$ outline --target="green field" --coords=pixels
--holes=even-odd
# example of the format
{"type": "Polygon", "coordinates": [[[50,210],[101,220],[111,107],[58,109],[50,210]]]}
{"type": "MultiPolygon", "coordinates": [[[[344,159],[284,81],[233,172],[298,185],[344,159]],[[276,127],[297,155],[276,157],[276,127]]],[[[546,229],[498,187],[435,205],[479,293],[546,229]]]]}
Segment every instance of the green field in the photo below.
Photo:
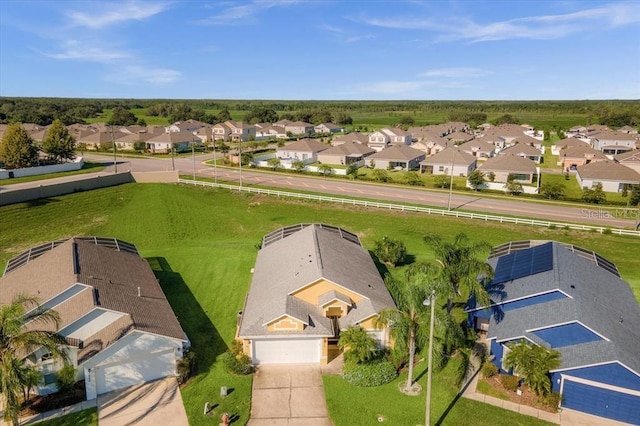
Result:
{"type": "MultiPolygon", "coordinates": [[[[234,338],[237,312],[242,309],[257,251],[256,247],[263,235],[282,226],[303,222],[323,222],[341,226],[358,234],[367,249],[386,234],[405,242],[409,253],[418,261],[427,261],[432,256],[422,242],[422,235],[432,232],[448,237],[463,230],[473,240],[483,239],[495,245],[511,240],[534,239],[555,239],[589,248],[617,263],[623,278],[630,282],[636,296],[640,301],[640,272],[637,262],[638,238],[453,219],[411,213],[393,212],[307,201],[292,201],[206,188],[155,184],[129,184],[9,206],[0,207],[0,262],[3,266],[8,259],[35,244],[76,235],[100,235],[114,237],[136,244],[142,256],[149,260],[197,355],[199,372],[181,391],[191,424],[218,424],[219,417],[204,417],[201,412],[205,402],[221,404],[215,411],[239,415],[239,424],[244,424],[250,414],[251,377],[229,376],[216,360],[234,338]],[[218,397],[220,385],[234,389],[226,399],[218,397]]],[[[337,425],[352,424],[342,417],[345,407],[340,405],[345,399],[365,415],[377,415],[382,408],[389,417],[400,416],[391,424],[415,424],[420,421],[424,399],[420,397],[401,404],[397,383],[377,388],[354,389],[337,378],[328,377],[325,382],[329,407],[337,425]],[[415,406],[416,415],[404,413],[415,406]]],[[[440,417],[446,412],[445,424],[470,424],[472,411],[474,424],[532,424],[530,419],[477,403],[461,399],[450,407],[455,390],[450,377],[451,372],[447,368],[434,377],[434,416],[440,417]]],[[[391,274],[403,274],[403,268],[395,268],[391,274]]]]}

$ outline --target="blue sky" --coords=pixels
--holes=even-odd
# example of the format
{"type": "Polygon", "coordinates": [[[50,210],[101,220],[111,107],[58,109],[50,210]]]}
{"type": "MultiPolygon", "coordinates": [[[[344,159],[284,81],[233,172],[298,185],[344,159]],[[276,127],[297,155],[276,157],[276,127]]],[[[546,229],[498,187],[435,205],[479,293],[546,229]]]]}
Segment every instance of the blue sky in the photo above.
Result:
{"type": "Polygon", "coordinates": [[[42,1],[4,0],[0,2],[0,96],[252,99],[407,99],[430,100],[640,99],[640,1],[492,1],[260,0],[238,1],[42,1]]]}

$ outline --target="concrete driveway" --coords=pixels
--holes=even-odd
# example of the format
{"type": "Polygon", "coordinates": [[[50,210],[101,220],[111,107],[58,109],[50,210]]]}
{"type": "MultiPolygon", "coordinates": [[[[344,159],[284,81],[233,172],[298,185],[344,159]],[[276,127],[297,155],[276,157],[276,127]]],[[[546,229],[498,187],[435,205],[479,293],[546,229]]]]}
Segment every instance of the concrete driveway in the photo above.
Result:
{"type": "Polygon", "coordinates": [[[255,374],[253,382],[251,415],[248,426],[332,426],[327,409],[320,367],[316,365],[299,364],[295,365],[260,366],[255,374]]]}
{"type": "Polygon", "coordinates": [[[155,381],[104,394],[98,397],[98,413],[100,426],[122,426],[126,425],[153,426],[169,424],[173,426],[189,426],[180,391],[175,376],[155,381]]]}

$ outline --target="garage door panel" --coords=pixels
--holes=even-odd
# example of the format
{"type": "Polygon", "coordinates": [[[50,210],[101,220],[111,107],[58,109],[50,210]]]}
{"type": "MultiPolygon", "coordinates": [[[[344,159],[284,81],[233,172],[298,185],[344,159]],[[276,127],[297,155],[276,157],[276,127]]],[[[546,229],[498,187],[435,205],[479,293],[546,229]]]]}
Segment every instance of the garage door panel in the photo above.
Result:
{"type": "Polygon", "coordinates": [[[568,408],[599,416],[633,424],[640,424],[640,396],[636,396],[571,381],[572,380],[565,380],[563,390],[563,399],[562,406],[568,408]]]}
{"type": "Polygon", "coordinates": [[[264,340],[253,340],[253,362],[256,364],[277,364],[300,363],[320,363],[322,344],[322,339],[266,339],[264,340]]]}
{"type": "Polygon", "coordinates": [[[148,356],[137,360],[114,364],[104,367],[97,366],[96,370],[97,393],[100,394],[169,376],[175,374],[175,356],[173,351],[167,353],[148,356]]]}

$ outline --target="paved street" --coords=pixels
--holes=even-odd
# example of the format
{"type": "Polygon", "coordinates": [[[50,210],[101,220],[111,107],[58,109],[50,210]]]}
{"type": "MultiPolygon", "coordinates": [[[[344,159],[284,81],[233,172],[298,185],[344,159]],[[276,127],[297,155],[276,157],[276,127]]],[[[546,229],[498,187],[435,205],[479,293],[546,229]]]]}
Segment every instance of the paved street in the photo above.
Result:
{"type": "MultiPolygon", "coordinates": [[[[444,191],[382,185],[366,182],[354,182],[341,179],[322,178],[264,172],[251,169],[242,169],[242,183],[249,185],[263,185],[275,188],[310,191],[342,196],[352,196],[387,201],[417,204],[436,207],[447,207],[449,203],[449,193],[444,191]]],[[[638,212],[634,210],[627,212],[627,217],[618,217],[596,206],[573,206],[568,203],[562,204],[545,204],[520,200],[477,196],[454,193],[451,199],[451,209],[464,210],[563,222],[579,223],[598,226],[633,228],[638,212]]],[[[118,170],[147,171],[172,170],[172,160],[168,158],[118,158],[118,170]]],[[[195,168],[197,176],[213,178],[215,168],[204,165],[203,162],[214,157],[210,154],[198,154],[195,159],[195,168]]],[[[192,157],[175,158],[175,168],[183,174],[193,174],[194,162],[192,157]]],[[[218,168],[216,173],[221,180],[240,182],[240,172],[236,169],[218,168]]],[[[85,158],[89,161],[106,163],[107,168],[103,173],[113,172],[112,157],[86,153],[85,158]]],[[[0,188],[6,190],[19,187],[12,185],[0,188]]],[[[623,209],[619,208],[618,213],[623,214],[623,209]]],[[[73,176],[62,179],[74,179],[73,176]]],[[[20,185],[35,185],[32,183],[20,185]]]]}

